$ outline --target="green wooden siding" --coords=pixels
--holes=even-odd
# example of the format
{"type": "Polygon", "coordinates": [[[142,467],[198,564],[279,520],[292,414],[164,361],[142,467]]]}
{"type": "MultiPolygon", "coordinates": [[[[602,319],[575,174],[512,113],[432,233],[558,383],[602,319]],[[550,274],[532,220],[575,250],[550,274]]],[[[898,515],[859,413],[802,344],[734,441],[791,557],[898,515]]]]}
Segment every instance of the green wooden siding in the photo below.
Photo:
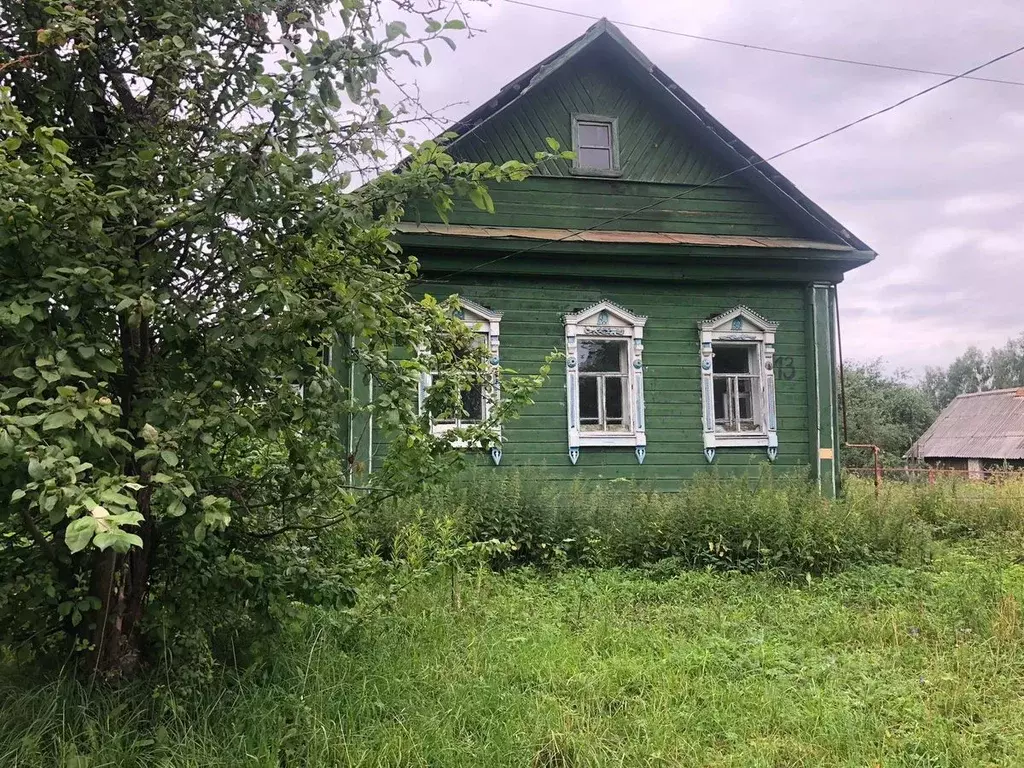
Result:
{"type": "MultiPolygon", "coordinates": [[[[572,149],[571,120],[573,114],[593,114],[617,118],[621,180],[696,185],[712,182],[726,171],[725,166],[708,155],[693,138],[683,134],[676,124],[650,99],[644,98],[648,85],[628,75],[616,60],[596,52],[589,52],[565,66],[532,91],[456,144],[459,157],[478,162],[500,159],[532,160],[535,151],[547,149],[546,137],[555,138],[564,149],[572,149]]],[[[557,161],[538,168],[539,176],[570,177],[571,162],[557,161]]],[[[731,186],[726,180],[715,184],[731,186]]]]}
{"type": "MultiPolygon", "coordinates": [[[[781,324],[777,335],[777,396],[780,448],[777,466],[791,470],[809,465],[811,422],[816,410],[809,402],[809,371],[807,326],[808,296],[806,287],[792,284],[735,286],[690,283],[660,284],[601,281],[567,277],[559,278],[505,278],[429,290],[437,296],[455,293],[504,313],[501,323],[501,365],[523,373],[536,372],[549,352],[565,349],[562,315],[606,298],[648,318],[644,333],[644,381],[648,445],[645,463],[639,466],[631,448],[582,448],[578,464],[573,467],[567,455],[566,404],[564,366],[556,363],[549,380],[520,418],[504,426],[504,455],[498,472],[544,467],[543,476],[559,479],[630,477],[667,489],[677,488],[682,480],[709,467],[702,455],[697,321],[743,304],[781,324]]],[[[767,458],[764,449],[719,449],[714,466],[754,471],[767,458]]],[[[386,451],[386,435],[376,435],[377,452],[386,451]]]]}
{"type": "MultiPolygon", "coordinates": [[[[461,200],[448,218],[451,223],[468,225],[551,228],[591,228],[613,230],[790,237],[802,236],[791,222],[775,210],[750,189],[710,187],[701,189],[675,185],[635,183],[604,179],[533,177],[522,182],[492,185],[490,191],[495,203],[495,214],[488,214],[461,200]],[[676,199],[668,199],[689,189],[694,191],[676,199]]],[[[441,217],[432,209],[420,205],[409,212],[405,219],[412,221],[439,222],[441,217]]]]}
{"type": "MultiPolygon", "coordinates": [[[[461,200],[448,219],[455,224],[528,227],[596,227],[606,229],[795,237],[807,235],[797,225],[736,176],[716,181],[728,169],[700,145],[700,141],[679,127],[656,101],[645,97],[647,87],[595,51],[562,68],[532,91],[456,143],[452,150],[457,158],[476,162],[532,159],[536,151],[547,148],[545,138],[554,137],[565,149],[572,149],[571,127],[573,113],[591,113],[617,117],[621,176],[614,179],[571,175],[571,163],[561,160],[542,164],[526,182],[491,186],[496,209],[493,216],[461,200]]],[[[408,220],[439,222],[438,214],[425,205],[409,210],[408,220]]]]}

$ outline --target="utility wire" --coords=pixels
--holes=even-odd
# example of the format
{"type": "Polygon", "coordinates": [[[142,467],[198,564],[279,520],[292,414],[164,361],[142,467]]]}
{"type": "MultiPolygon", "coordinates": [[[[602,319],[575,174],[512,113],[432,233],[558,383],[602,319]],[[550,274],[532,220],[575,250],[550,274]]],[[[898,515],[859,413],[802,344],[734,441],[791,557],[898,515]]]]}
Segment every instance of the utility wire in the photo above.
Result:
{"type": "Polygon", "coordinates": [[[664,198],[639,208],[624,212],[606,220],[582,229],[574,230],[563,236],[553,240],[544,241],[468,268],[450,273],[434,280],[423,280],[418,282],[440,283],[449,282],[452,278],[577,236],[675,200],[680,199],[731,176],[790,154],[833,136],[881,115],[894,110],[914,100],[953,82],[963,79],[975,72],[1024,51],[1023,45],[972,68],[919,91],[894,103],[768,157],[756,160],[706,182],[670,197],[664,198]]]}
{"type": "MultiPolygon", "coordinates": [[[[735,47],[808,59],[853,65],[878,69],[945,77],[951,77],[953,73],[930,70],[843,58],[777,48],[755,44],[745,43],[645,25],[608,19],[615,25],[676,36],[706,42],[716,43],[735,47]]],[[[521,0],[505,0],[506,3],[599,22],[601,17],[569,10],[556,8],[521,0]]],[[[1017,86],[1024,86],[1024,81],[978,77],[964,77],[963,79],[1017,86]]]]}

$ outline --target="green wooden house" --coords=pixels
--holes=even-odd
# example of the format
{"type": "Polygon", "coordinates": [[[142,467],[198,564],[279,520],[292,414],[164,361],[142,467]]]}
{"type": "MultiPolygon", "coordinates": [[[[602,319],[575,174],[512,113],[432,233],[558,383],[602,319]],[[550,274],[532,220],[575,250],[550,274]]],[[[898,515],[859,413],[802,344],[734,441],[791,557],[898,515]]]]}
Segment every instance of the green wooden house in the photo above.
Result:
{"type": "MultiPolygon", "coordinates": [[[[565,359],[520,418],[502,426],[502,445],[489,453],[497,472],[513,469],[558,478],[633,478],[657,487],[678,488],[682,480],[712,465],[744,472],[768,459],[784,468],[810,467],[824,494],[836,493],[839,442],[836,399],[835,292],[846,271],[872,260],[875,254],[743,143],[644,56],[613,24],[602,20],[577,39],[519,76],[451,129],[459,136],[450,149],[458,159],[478,161],[530,160],[548,136],[575,152],[575,160],[544,164],[528,181],[492,187],[495,213],[459,206],[445,223],[429,208],[409,212],[398,236],[406,252],[421,259],[427,293],[461,296],[467,322],[485,336],[495,362],[522,372],[535,371],[552,349],[565,349],[565,359]]],[[[487,395],[468,393],[465,419],[486,416],[487,395]]]]}

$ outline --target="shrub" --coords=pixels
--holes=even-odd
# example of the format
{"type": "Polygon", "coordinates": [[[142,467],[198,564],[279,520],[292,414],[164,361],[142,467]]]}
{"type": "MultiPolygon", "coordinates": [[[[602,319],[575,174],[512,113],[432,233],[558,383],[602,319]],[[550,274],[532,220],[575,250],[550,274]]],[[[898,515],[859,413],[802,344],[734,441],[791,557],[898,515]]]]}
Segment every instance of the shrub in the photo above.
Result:
{"type": "Polygon", "coordinates": [[[773,570],[788,574],[822,574],[860,563],[922,560],[927,554],[929,536],[926,528],[911,512],[867,502],[863,495],[840,501],[824,500],[809,483],[796,477],[775,477],[767,467],[757,479],[725,478],[706,473],[685,484],[679,492],[653,492],[628,481],[580,482],[565,485],[541,479],[525,479],[521,474],[471,473],[450,485],[429,487],[415,497],[398,500],[361,532],[363,546],[388,542],[417,515],[433,518],[452,516],[461,535],[472,541],[497,540],[513,542],[514,546],[496,565],[565,563],[574,565],[640,567],[671,558],[682,567],[740,571],[773,570]]]}

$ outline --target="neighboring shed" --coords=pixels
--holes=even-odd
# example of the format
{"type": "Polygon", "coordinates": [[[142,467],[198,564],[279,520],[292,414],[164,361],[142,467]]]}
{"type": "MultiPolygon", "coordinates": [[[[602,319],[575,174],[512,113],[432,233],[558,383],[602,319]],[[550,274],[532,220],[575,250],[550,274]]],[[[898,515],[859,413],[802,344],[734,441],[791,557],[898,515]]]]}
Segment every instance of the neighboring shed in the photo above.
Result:
{"type": "Polygon", "coordinates": [[[959,395],[941,414],[925,434],[911,447],[906,457],[923,461],[931,465],[968,470],[972,477],[981,475],[985,469],[1000,466],[1024,467],[1024,387],[959,395]]]}

